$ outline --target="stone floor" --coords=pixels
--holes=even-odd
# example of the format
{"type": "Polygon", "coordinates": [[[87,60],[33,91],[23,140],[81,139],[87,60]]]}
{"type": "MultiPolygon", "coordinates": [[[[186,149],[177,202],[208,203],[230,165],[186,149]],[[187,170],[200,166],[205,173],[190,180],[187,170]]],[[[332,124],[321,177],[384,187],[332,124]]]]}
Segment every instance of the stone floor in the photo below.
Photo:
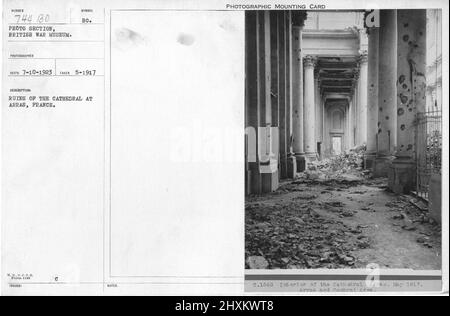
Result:
{"type": "Polygon", "coordinates": [[[359,172],[355,172],[337,178],[315,179],[304,177],[291,181],[283,182],[276,192],[260,196],[247,197],[246,206],[246,268],[261,269],[307,269],[328,268],[332,269],[351,268],[364,268],[372,262],[383,268],[400,269],[439,270],[441,266],[441,233],[440,226],[429,218],[426,210],[421,210],[413,204],[414,197],[406,195],[399,196],[389,192],[386,186],[388,180],[383,178],[374,180],[369,179],[359,172]]]}

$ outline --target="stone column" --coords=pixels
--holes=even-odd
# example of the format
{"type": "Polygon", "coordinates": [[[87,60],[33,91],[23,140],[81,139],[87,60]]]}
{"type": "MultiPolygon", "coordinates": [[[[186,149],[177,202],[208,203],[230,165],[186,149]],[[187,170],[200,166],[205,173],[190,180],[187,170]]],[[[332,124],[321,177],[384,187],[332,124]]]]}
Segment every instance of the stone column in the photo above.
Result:
{"type": "Polygon", "coordinates": [[[270,38],[271,60],[271,88],[270,92],[272,108],[272,126],[279,126],[279,52],[278,23],[278,13],[275,11],[270,11],[270,38]]]}
{"type": "Polygon", "coordinates": [[[397,147],[395,153],[395,159],[389,172],[389,186],[395,193],[407,193],[415,188],[416,177],[415,160],[416,156],[415,139],[416,123],[415,125],[416,114],[426,110],[426,80],[425,76],[427,68],[426,65],[426,10],[397,10],[397,96],[396,100],[397,122],[397,147]]]}
{"type": "MultiPolygon", "coordinates": [[[[272,127],[272,111],[270,95],[271,83],[271,58],[270,35],[270,20],[268,12],[259,12],[246,14],[246,33],[248,39],[246,43],[246,133],[247,146],[256,146],[256,153],[252,157],[247,152],[247,174],[246,172],[247,185],[246,190],[248,194],[257,194],[274,191],[278,188],[278,169],[276,163],[276,158],[271,152],[273,148],[278,149],[278,136],[272,127]]],[[[246,147],[248,152],[253,151],[253,148],[246,147]]]]}
{"type": "Polygon", "coordinates": [[[287,139],[286,141],[288,145],[287,148],[287,178],[295,178],[297,170],[296,163],[296,158],[293,151],[293,88],[292,81],[293,77],[292,34],[292,11],[287,11],[286,13],[285,26],[286,30],[285,31],[286,41],[285,39],[286,46],[285,50],[286,56],[285,60],[286,62],[286,93],[287,97],[286,99],[287,103],[286,110],[286,125],[287,139]]]}
{"type": "Polygon", "coordinates": [[[314,83],[314,75],[315,59],[311,56],[306,56],[304,59],[304,146],[306,158],[309,160],[316,160],[315,135],[315,106],[314,83]]]}
{"type": "Polygon", "coordinates": [[[294,178],[296,173],[296,160],[292,148],[292,79],[291,75],[292,63],[292,53],[291,49],[292,45],[292,35],[291,16],[290,12],[284,11],[280,11],[278,17],[279,52],[279,99],[279,129],[280,147],[279,145],[280,154],[281,178],[294,178]]]}
{"type": "Polygon", "coordinates": [[[275,191],[278,187],[278,169],[276,166],[276,157],[272,157],[272,150],[279,147],[273,142],[278,142],[277,135],[271,127],[275,125],[272,122],[271,84],[271,24],[269,11],[262,11],[258,13],[258,27],[257,31],[258,37],[258,61],[259,65],[258,78],[258,86],[259,96],[258,100],[261,110],[261,119],[260,127],[264,127],[258,133],[258,141],[263,152],[259,153],[264,155],[264,159],[260,158],[261,188],[261,192],[270,192],[275,191]]]}
{"type": "Polygon", "coordinates": [[[379,39],[379,68],[378,72],[379,76],[378,84],[379,94],[378,106],[379,110],[378,115],[378,150],[373,171],[374,177],[387,176],[390,164],[393,158],[396,146],[397,138],[397,114],[396,105],[397,93],[396,89],[397,73],[397,10],[380,10],[380,16],[379,39]]]}
{"type": "Polygon", "coordinates": [[[350,113],[349,115],[350,109],[350,104],[348,101],[345,110],[345,128],[344,132],[345,146],[345,150],[348,150],[349,148],[350,123],[350,113]]]}
{"type": "Polygon", "coordinates": [[[347,150],[350,150],[353,146],[353,126],[354,122],[353,113],[353,101],[350,97],[348,100],[347,115],[347,131],[346,136],[347,142],[347,150]]]}
{"type": "Polygon", "coordinates": [[[277,12],[278,18],[278,66],[278,91],[279,113],[279,149],[280,153],[279,157],[280,161],[280,178],[287,178],[287,159],[288,145],[286,141],[286,106],[287,102],[286,97],[286,47],[285,40],[286,42],[285,30],[285,12],[281,11],[277,12]]]}
{"type": "Polygon", "coordinates": [[[360,136],[359,141],[359,145],[363,145],[367,143],[367,93],[368,61],[367,52],[363,52],[360,56],[359,61],[360,74],[359,75],[359,91],[358,95],[359,101],[358,99],[359,111],[359,134],[360,136]]]}
{"type": "Polygon", "coordinates": [[[303,133],[304,108],[303,103],[303,79],[302,46],[302,30],[300,26],[293,27],[293,75],[292,79],[293,93],[293,149],[297,163],[297,172],[301,172],[305,170],[304,136],[303,133]]]}
{"type": "Polygon", "coordinates": [[[261,175],[259,171],[259,164],[257,155],[258,149],[257,132],[260,125],[260,119],[258,103],[258,70],[257,49],[258,45],[257,34],[257,27],[258,17],[256,11],[248,11],[245,16],[246,48],[246,76],[245,80],[246,88],[245,110],[246,132],[246,194],[261,194],[261,175]]]}
{"type": "Polygon", "coordinates": [[[358,71],[355,75],[355,80],[356,80],[355,84],[355,88],[353,97],[354,103],[353,102],[354,108],[354,125],[355,130],[354,133],[355,133],[354,137],[355,141],[355,146],[359,146],[361,137],[360,136],[360,109],[359,100],[360,102],[359,95],[359,88],[360,84],[359,75],[359,68],[358,71]]]}
{"type": "Polygon", "coordinates": [[[320,144],[320,153],[318,153],[319,159],[322,159],[324,152],[325,147],[324,144],[324,138],[323,133],[324,135],[323,129],[324,131],[324,108],[325,106],[323,98],[320,87],[320,81],[319,83],[318,91],[319,99],[319,104],[318,109],[319,113],[318,122],[318,126],[317,131],[318,129],[318,135],[317,139],[320,144]]]}
{"type": "Polygon", "coordinates": [[[353,111],[352,116],[353,121],[352,124],[352,133],[353,137],[352,142],[352,148],[360,145],[360,138],[361,140],[359,129],[360,129],[359,116],[359,83],[360,85],[359,76],[359,67],[354,73],[354,77],[353,79],[354,81],[352,99],[352,107],[353,111]]]}
{"type": "Polygon", "coordinates": [[[314,76],[314,84],[315,106],[315,118],[316,122],[315,123],[315,147],[317,154],[318,158],[319,156],[318,144],[321,140],[320,141],[321,115],[321,108],[320,110],[321,104],[320,88],[319,75],[317,69],[315,69],[314,76]]]}
{"type": "Polygon", "coordinates": [[[368,55],[368,84],[367,107],[367,132],[366,136],[367,140],[367,146],[365,156],[365,169],[373,169],[373,163],[376,157],[377,148],[378,112],[378,84],[379,40],[379,33],[378,28],[371,28],[368,30],[369,34],[368,55]]]}

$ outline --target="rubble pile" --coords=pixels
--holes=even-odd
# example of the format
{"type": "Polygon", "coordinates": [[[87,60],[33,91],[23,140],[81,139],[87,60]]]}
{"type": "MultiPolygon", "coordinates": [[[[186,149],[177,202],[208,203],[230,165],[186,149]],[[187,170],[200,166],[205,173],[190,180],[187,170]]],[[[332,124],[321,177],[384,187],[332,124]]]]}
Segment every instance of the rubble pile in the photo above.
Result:
{"type": "Polygon", "coordinates": [[[421,244],[425,247],[430,248],[439,248],[440,246],[441,226],[431,218],[430,218],[427,210],[419,208],[416,201],[407,196],[399,196],[396,200],[385,204],[392,213],[393,226],[397,226],[406,231],[416,232],[417,236],[417,243],[421,244]]]}
{"type": "MultiPolygon", "coordinates": [[[[352,251],[370,247],[370,239],[363,234],[364,227],[350,227],[339,221],[324,218],[314,210],[312,201],[301,203],[297,201],[292,201],[288,203],[270,205],[270,207],[256,203],[250,203],[246,205],[246,268],[255,269],[272,269],[339,268],[346,268],[359,266],[356,258],[352,255],[352,251]]],[[[329,206],[339,208],[340,206],[329,206]]]]}
{"type": "Polygon", "coordinates": [[[307,169],[303,176],[310,180],[320,180],[318,181],[338,179],[350,175],[356,175],[358,176],[365,175],[365,171],[363,171],[363,164],[364,160],[365,146],[359,146],[339,155],[316,161],[312,161],[307,164],[307,169]]]}
{"type": "Polygon", "coordinates": [[[362,169],[365,147],[359,147],[339,156],[310,163],[307,170],[296,179],[282,182],[279,189],[275,192],[264,195],[246,197],[245,218],[245,265],[247,269],[330,269],[363,268],[370,262],[375,262],[374,257],[387,267],[398,265],[398,258],[391,255],[397,253],[397,245],[404,248],[404,240],[421,245],[417,249],[434,254],[439,254],[441,230],[440,226],[429,217],[426,203],[409,195],[396,195],[387,189],[385,178],[371,179],[362,169]],[[385,238],[402,238],[400,243],[385,244],[385,238]]]}
{"type": "Polygon", "coordinates": [[[361,146],[350,150],[346,152],[318,162],[316,165],[317,168],[325,170],[328,169],[334,172],[339,172],[343,173],[353,169],[361,170],[363,166],[365,147],[361,146]]]}

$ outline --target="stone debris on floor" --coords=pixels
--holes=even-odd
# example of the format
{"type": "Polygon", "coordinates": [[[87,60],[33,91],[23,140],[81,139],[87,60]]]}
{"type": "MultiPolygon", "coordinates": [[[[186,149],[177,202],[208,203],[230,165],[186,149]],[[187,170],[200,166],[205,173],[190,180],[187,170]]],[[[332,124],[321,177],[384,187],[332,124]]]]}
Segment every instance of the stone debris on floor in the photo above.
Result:
{"type": "Polygon", "coordinates": [[[371,179],[361,168],[362,149],[353,151],[325,161],[312,163],[307,171],[292,181],[283,182],[277,192],[258,196],[247,196],[245,217],[246,229],[246,269],[318,269],[365,268],[368,263],[378,263],[381,267],[416,268],[438,267],[440,260],[440,226],[427,216],[427,212],[411,203],[412,197],[407,195],[395,195],[385,188],[386,178],[371,179]],[[412,256],[420,258],[413,263],[399,257],[398,251],[411,251],[412,256]]]}

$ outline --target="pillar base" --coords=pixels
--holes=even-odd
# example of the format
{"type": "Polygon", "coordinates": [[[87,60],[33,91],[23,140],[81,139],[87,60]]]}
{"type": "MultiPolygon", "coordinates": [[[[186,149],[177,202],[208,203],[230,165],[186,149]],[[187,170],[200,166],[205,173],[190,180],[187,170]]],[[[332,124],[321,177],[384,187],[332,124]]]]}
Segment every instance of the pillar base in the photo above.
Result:
{"type": "Polygon", "coordinates": [[[247,178],[246,189],[248,195],[256,194],[260,194],[261,192],[261,175],[258,170],[258,164],[255,162],[251,162],[253,163],[249,163],[249,169],[246,174],[247,178]]]}
{"type": "Polygon", "coordinates": [[[441,224],[442,220],[442,211],[441,207],[442,195],[442,187],[441,174],[433,173],[430,178],[429,191],[428,195],[429,203],[430,217],[440,224],[441,224]]]}
{"type": "Polygon", "coordinates": [[[308,164],[314,162],[318,160],[317,157],[317,153],[313,152],[308,152],[310,153],[305,153],[306,167],[307,170],[308,168],[308,164]]]}
{"type": "Polygon", "coordinates": [[[376,157],[376,152],[366,152],[364,156],[364,169],[368,169],[373,170],[374,168],[376,157]]]}
{"type": "Polygon", "coordinates": [[[293,179],[296,177],[297,169],[296,157],[293,155],[291,155],[287,157],[287,178],[292,179],[293,179]]]}
{"type": "Polygon", "coordinates": [[[250,178],[251,180],[252,172],[250,170],[246,170],[245,175],[245,195],[250,195],[252,190],[251,183],[250,178]]]}
{"type": "Polygon", "coordinates": [[[277,190],[279,186],[279,178],[278,171],[276,171],[272,173],[261,173],[261,193],[266,193],[273,192],[277,190]]]}
{"type": "Polygon", "coordinates": [[[305,157],[308,163],[309,160],[310,161],[317,161],[317,153],[315,152],[307,152],[306,154],[305,152],[305,157]]]}
{"type": "Polygon", "coordinates": [[[271,173],[260,173],[257,169],[253,169],[246,172],[246,195],[255,194],[261,194],[266,193],[273,192],[277,190],[279,186],[279,174],[278,170],[271,173]]]}
{"type": "Polygon", "coordinates": [[[397,158],[392,161],[389,169],[388,176],[388,186],[394,193],[399,194],[405,194],[410,192],[415,189],[416,177],[416,165],[414,160],[409,158],[397,158]]]}
{"type": "Polygon", "coordinates": [[[306,161],[304,153],[296,153],[295,155],[297,168],[297,172],[301,172],[305,171],[306,167],[306,161]]]}
{"type": "Polygon", "coordinates": [[[373,167],[372,169],[374,178],[384,177],[388,177],[389,169],[390,166],[395,157],[391,156],[377,156],[373,162],[373,167]]]}

